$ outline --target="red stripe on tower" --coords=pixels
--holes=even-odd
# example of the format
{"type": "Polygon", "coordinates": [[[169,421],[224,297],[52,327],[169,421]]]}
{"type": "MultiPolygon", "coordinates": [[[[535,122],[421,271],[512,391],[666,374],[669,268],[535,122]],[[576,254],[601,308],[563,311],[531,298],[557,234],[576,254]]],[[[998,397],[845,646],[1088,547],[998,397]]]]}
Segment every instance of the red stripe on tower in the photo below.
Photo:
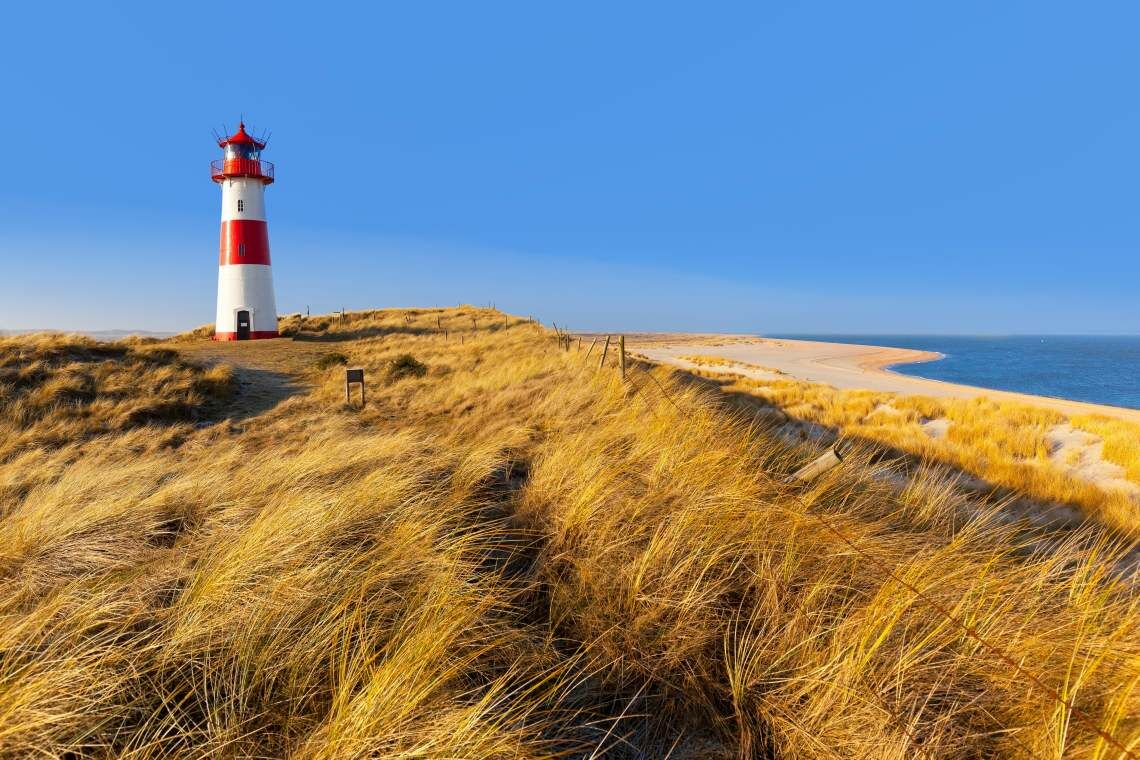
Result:
{"type": "Polygon", "coordinates": [[[270,265],[267,222],[258,220],[231,220],[222,222],[219,265],[255,264],[270,265]]]}

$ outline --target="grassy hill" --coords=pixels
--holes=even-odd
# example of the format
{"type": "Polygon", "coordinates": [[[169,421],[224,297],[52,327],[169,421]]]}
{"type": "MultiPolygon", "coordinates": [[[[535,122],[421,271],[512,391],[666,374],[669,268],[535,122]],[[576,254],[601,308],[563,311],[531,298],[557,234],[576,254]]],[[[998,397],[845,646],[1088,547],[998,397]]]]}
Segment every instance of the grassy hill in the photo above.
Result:
{"type": "Polygon", "coordinates": [[[191,335],[159,344],[107,345],[55,335],[0,339],[0,755],[7,757],[420,757],[425,758],[670,757],[851,758],[1129,757],[1140,751],[1140,597],[1115,569],[1128,547],[1096,523],[1061,532],[1005,519],[1000,500],[957,491],[947,471],[921,466],[882,476],[881,451],[862,445],[838,468],[805,487],[786,485],[785,476],[820,452],[781,436],[754,407],[674,370],[635,364],[626,377],[525,319],[467,308],[391,310],[283,321],[292,339],[225,346],[191,335]],[[367,369],[368,404],[345,404],[343,362],[367,369]]]}

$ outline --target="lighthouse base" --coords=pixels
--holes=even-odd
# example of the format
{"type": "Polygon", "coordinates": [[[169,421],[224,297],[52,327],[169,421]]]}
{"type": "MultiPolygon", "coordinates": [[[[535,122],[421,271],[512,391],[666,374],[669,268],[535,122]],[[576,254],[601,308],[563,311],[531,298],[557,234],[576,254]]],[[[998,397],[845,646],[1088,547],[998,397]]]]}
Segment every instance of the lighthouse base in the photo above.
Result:
{"type": "MultiPolygon", "coordinates": [[[[276,331],[253,331],[249,333],[248,339],[253,340],[278,338],[280,334],[276,331]]],[[[244,340],[248,338],[239,338],[238,333],[234,332],[219,332],[214,334],[212,340],[217,341],[233,341],[244,340]]]]}
{"type": "Polygon", "coordinates": [[[216,341],[277,338],[279,334],[279,325],[274,296],[271,269],[268,264],[226,264],[219,267],[217,312],[214,327],[216,341]]]}

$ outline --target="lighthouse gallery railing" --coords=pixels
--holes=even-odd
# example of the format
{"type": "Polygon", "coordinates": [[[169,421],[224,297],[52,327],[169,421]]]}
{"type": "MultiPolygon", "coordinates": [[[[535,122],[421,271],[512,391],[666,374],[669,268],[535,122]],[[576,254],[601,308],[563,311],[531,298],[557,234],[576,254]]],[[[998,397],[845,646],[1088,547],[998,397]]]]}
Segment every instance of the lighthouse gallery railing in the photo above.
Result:
{"type": "Polygon", "coordinates": [[[232,158],[228,159],[219,159],[211,161],[211,178],[216,179],[226,176],[238,176],[263,177],[273,181],[275,168],[272,162],[254,159],[232,158]]]}

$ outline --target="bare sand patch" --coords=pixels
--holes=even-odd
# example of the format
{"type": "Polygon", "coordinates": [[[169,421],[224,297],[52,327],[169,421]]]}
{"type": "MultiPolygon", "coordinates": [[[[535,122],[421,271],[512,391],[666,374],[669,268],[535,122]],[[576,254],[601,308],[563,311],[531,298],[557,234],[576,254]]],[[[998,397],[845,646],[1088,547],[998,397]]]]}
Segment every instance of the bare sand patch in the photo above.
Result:
{"type": "Polygon", "coordinates": [[[932,419],[926,421],[921,424],[923,431],[932,438],[940,439],[947,436],[951,423],[949,419],[942,418],[932,419]]]}
{"type": "Polygon", "coordinates": [[[872,415],[879,414],[884,414],[889,416],[896,417],[903,413],[890,403],[879,403],[872,411],[872,415]]]}
{"type": "Polygon", "coordinates": [[[1140,486],[1126,479],[1124,468],[1103,458],[1103,441],[1099,436],[1074,428],[1070,423],[1056,425],[1045,435],[1051,447],[1050,460],[1052,464],[1070,475],[1095,484],[1103,488],[1123,490],[1134,496],[1140,496],[1140,486]]]}

